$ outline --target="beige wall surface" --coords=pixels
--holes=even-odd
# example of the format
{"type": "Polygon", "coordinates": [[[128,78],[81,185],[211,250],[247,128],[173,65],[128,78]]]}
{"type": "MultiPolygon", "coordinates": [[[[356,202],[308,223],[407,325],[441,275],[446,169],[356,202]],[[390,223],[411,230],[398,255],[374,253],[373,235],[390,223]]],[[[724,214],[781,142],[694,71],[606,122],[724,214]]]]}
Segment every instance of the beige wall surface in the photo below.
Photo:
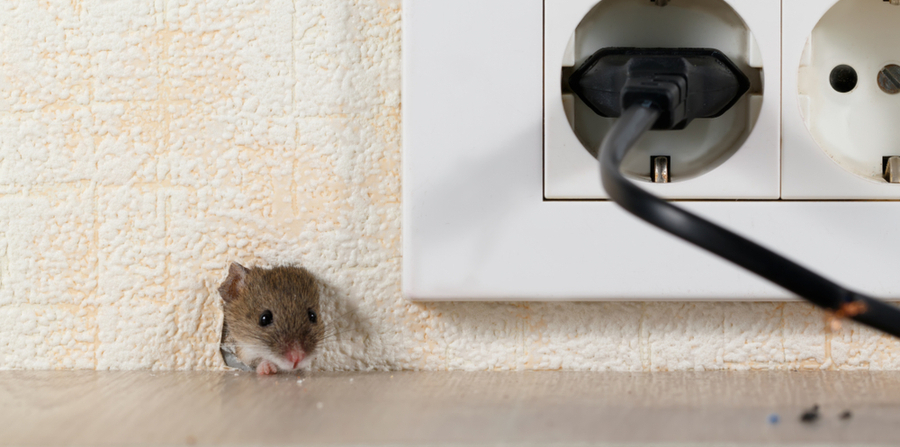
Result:
{"type": "Polygon", "coordinates": [[[817,310],[801,303],[627,303],[474,303],[412,304],[401,298],[400,109],[401,17],[400,0],[70,0],[46,1],[0,1],[0,369],[222,369],[216,343],[222,317],[216,288],[231,261],[264,265],[295,263],[308,267],[326,282],[326,321],[338,329],[313,366],[318,369],[623,370],[797,369],[900,369],[900,343],[849,323],[832,334],[817,310]]]}

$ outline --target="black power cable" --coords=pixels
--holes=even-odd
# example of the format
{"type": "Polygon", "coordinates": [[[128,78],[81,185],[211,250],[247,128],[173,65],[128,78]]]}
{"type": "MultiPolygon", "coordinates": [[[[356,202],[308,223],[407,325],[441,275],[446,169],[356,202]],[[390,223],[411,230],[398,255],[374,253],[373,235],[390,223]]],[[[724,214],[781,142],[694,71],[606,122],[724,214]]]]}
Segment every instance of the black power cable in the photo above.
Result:
{"type": "Polygon", "coordinates": [[[818,306],[833,312],[839,317],[847,317],[900,338],[900,308],[847,289],[747,239],[654,196],[633,184],[621,174],[620,168],[625,155],[648,130],[682,130],[694,119],[720,116],[736,103],[749,89],[750,83],[740,69],[722,53],[714,49],[680,48],[609,48],[600,50],[585,61],[569,78],[570,88],[599,115],[620,118],[602,143],[599,158],[602,183],[610,198],[629,212],[655,226],[732,262],[792,292],[818,306]]]}
{"type": "Polygon", "coordinates": [[[734,263],[792,292],[818,306],[900,338],[900,311],[897,307],[847,289],[751,241],[657,197],[636,186],[622,175],[620,168],[625,155],[654,124],[660,116],[659,110],[649,101],[642,104],[635,104],[626,109],[602,143],[599,155],[602,184],[612,200],[634,215],[661,229],[734,263]]]}

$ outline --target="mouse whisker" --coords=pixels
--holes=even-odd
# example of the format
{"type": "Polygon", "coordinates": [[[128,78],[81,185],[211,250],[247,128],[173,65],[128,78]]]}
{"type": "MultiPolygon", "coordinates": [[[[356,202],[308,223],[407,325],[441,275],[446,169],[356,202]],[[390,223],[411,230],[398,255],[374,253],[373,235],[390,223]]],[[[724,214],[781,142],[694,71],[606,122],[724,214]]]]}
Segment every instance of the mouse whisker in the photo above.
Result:
{"type": "Polygon", "coordinates": [[[344,313],[330,318],[331,321],[337,321],[348,315],[349,315],[355,312],[355,310],[351,310],[344,313]]]}
{"type": "Polygon", "coordinates": [[[333,339],[336,340],[340,339],[341,337],[340,338],[341,333],[336,331],[331,331],[333,332],[324,333],[321,335],[320,342],[333,339]]]}
{"type": "Polygon", "coordinates": [[[330,338],[337,338],[341,335],[341,331],[336,327],[332,326],[333,327],[328,327],[323,331],[322,336],[322,340],[324,340],[330,338]]]}

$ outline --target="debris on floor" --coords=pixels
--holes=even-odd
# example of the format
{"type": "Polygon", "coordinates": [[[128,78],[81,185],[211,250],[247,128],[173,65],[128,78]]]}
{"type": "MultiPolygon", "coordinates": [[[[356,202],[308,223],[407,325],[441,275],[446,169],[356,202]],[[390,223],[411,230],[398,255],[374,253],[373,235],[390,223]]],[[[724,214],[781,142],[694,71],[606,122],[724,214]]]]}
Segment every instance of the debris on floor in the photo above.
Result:
{"type": "Polygon", "coordinates": [[[840,419],[843,420],[848,420],[852,418],[852,412],[849,410],[847,410],[842,413],[841,412],[840,419]]]}
{"type": "Polygon", "coordinates": [[[819,407],[817,404],[811,408],[805,411],[801,415],[801,421],[805,423],[814,423],[820,418],[819,407]]]}

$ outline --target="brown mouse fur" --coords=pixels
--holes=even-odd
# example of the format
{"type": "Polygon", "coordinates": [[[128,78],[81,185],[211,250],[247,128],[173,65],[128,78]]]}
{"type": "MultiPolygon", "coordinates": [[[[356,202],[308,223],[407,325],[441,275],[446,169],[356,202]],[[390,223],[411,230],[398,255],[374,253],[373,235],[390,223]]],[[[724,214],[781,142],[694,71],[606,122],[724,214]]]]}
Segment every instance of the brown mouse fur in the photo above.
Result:
{"type": "Polygon", "coordinates": [[[271,374],[281,371],[292,371],[308,365],[324,337],[324,324],[319,313],[319,288],[315,277],[304,268],[285,266],[268,269],[256,267],[248,269],[237,263],[232,263],[227,277],[218,290],[224,302],[223,348],[231,351],[244,364],[255,369],[260,374],[271,374]]]}

